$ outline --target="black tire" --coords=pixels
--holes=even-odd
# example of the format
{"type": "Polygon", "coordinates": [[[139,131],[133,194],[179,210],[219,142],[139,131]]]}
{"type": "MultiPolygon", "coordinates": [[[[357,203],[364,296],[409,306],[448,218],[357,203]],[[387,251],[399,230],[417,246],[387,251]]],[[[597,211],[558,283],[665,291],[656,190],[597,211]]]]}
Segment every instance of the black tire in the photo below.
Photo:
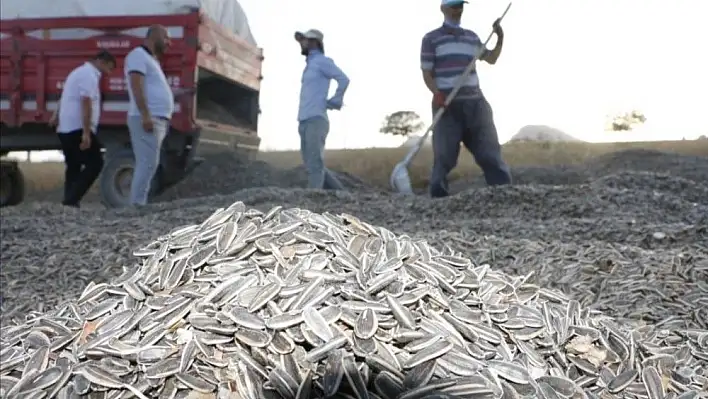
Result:
{"type": "MultiPolygon", "coordinates": [[[[107,153],[107,160],[104,165],[100,178],[100,193],[102,201],[106,206],[113,208],[117,208],[129,206],[130,185],[135,162],[132,149],[126,148],[107,153]]],[[[159,167],[151,185],[150,197],[159,191],[161,183],[161,168],[159,167]]]]}
{"type": "Polygon", "coordinates": [[[0,207],[19,205],[24,199],[25,195],[25,181],[22,172],[16,164],[8,163],[2,163],[0,175],[1,182],[0,195],[0,207]]]}

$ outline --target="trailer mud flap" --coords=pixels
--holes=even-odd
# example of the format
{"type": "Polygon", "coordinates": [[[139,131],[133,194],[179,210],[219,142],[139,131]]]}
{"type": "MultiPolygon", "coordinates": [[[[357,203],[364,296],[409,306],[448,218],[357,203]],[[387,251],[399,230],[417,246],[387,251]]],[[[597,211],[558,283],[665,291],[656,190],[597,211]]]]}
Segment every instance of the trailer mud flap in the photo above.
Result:
{"type": "Polygon", "coordinates": [[[24,199],[25,195],[25,183],[24,176],[18,165],[14,162],[3,161],[0,165],[0,207],[19,205],[24,199]]]}

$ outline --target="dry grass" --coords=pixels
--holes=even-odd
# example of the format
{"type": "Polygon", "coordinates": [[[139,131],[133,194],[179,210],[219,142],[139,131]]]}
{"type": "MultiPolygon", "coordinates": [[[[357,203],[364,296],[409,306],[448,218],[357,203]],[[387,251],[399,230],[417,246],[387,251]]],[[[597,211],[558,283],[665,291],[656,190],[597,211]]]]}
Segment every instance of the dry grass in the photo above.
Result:
{"type": "MultiPolygon", "coordinates": [[[[513,166],[572,164],[580,163],[601,155],[621,150],[638,148],[659,150],[690,155],[708,156],[708,141],[667,141],[661,142],[607,143],[592,144],[584,143],[545,143],[533,142],[508,144],[504,146],[503,155],[506,161],[513,166]]],[[[406,150],[400,148],[388,149],[374,148],[357,150],[335,150],[327,151],[326,162],[329,167],[335,170],[345,171],[375,185],[387,187],[390,174],[394,166],[405,156],[406,150]]],[[[63,163],[22,163],[21,167],[25,174],[29,197],[36,193],[59,190],[63,182],[63,163]]],[[[432,161],[432,155],[429,149],[424,149],[417,157],[409,170],[414,186],[421,187],[427,185],[429,172],[432,161]]],[[[285,151],[263,153],[259,154],[259,158],[278,167],[291,168],[300,165],[301,160],[299,151],[285,151]]],[[[460,162],[453,174],[453,179],[478,175],[480,171],[469,154],[463,150],[460,157],[460,162]]]]}
{"type": "MultiPolygon", "coordinates": [[[[613,143],[595,143],[519,142],[510,143],[503,146],[503,158],[512,166],[522,166],[569,165],[581,163],[601,155],[627,149],[652,149],[689,155],[708,156],[708,141],[687,141],[678,141],[613,143]]],[[[333,170],[345,171],[373,184],[383,187],[388,187],[389,176],[395,165],[401,161],[407,153],[407,149],[397,148],[389,149],[374,148],[358,150],[332,150],[326,152],[326,164],[333,170]]],[[[432,153],[430,149],[424,149],[418,155],[409,169],[409,173],[414,187],[423,187],[427,185],[432,161],[432,153]]],[[[293,167],[301,163],[300,153],[296,151],[262,153],[260,158],[272,164],[286,168],[293,167]]],[[[462,149],[458,166],[452,173],[451,181],[462,177],[472,177],[481,173],[470,154],[462,149]]]]}

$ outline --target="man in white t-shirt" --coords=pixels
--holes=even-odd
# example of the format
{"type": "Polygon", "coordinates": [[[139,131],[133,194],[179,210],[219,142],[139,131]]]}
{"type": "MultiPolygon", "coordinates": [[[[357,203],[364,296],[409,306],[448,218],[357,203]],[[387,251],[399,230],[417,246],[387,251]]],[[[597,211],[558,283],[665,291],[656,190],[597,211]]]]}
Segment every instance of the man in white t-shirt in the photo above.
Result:
{"type": "Polygon", "coordinates": [[[100,51],[93,59],[74,69],[66,78],[60,99],[58,107],[51,119],[49,124],[54,125],[58,123],[57,130],[65,160],[65,176],[63,204],[67,206],[78,207],[81,200],[100,174],[103,166],[102,146],[96,136],[101,110],[101,103],[100,83],[101,75],[110,73],[116,67],[116,60],[111,54],[105,51],[100,51]]]}
{"type": "Polygon", "coordinates": [[[169,45],[168,32],[164,26],[157,25],[149,28],[146,40],[144,44],[132,50],[125,59],[124,71],[128,85],[130,100],[127,123],[130,132],[131,142],[135,158],[135,168],[131,185],[130,204],[139,206],[147,204],[151,183],[160,163],[160,152],[162,143],[168,132],[170,120],[174,109],[174,96],[169,84],[157,58],[164,53],[169,45]]]}

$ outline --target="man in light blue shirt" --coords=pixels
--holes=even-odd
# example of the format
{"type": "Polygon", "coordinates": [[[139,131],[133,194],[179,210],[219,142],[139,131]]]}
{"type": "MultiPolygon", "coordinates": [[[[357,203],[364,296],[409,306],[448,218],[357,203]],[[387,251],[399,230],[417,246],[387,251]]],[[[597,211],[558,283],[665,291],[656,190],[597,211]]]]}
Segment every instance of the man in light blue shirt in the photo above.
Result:
{"type": "Polygon", "coordinates": [[[299,132],[301,139],[301,152],[308,177],[308,188],[321,189],[344,189],[343,185],[331,171],[327,170],[324,164],[324,148],[329,129],[328,110],[341,110],[343,103],[343,96],[349,84],[349,79],[332,60],[324,55],[323,34],[318,30],[312,29],[305,32],[295,32],[295,38],[301,46],[301,54],[306,56],[306,66],[303,73],[298,116],[299,132]],[[334,95],[328,99],[329,90],[331,80],[335,80],[337,84],[337,89],[334,95]]]}

